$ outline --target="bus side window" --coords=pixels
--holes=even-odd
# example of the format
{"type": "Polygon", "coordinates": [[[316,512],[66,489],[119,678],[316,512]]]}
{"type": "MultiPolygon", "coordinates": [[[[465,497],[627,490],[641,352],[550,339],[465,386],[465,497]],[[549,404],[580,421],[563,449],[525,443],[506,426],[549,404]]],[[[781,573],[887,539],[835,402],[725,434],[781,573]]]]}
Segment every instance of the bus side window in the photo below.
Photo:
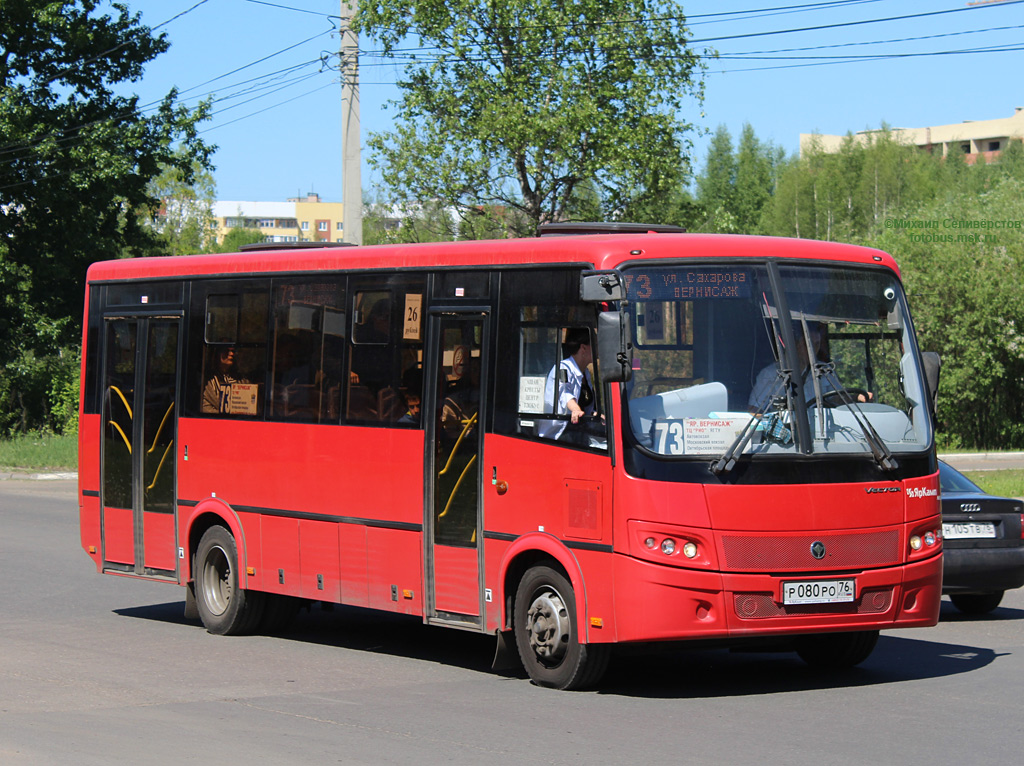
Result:
{"type": "Polygon", "coordinates": [[[344,349],[344,292],[340,280],[323,278],[315,281],[275,281],[273,331],[271,354],[271,418],[305,422],[337,422],[338,407],[330,402],[340,394],[342,356],[344,349]]]}
{"type": "Polygon", "coordinates": [[[345,419],[352,422],[381,424],[408,428],[421,426],[419,406],[422,392],[423,332],[422,309],[426,280],[424,275],[402,275],[378,281],[364,289],[353,288],[351,300],[351,337],[348,345],[349,365],[345,383],[345,419]]]}
{"type": "MultiPolygon", "coordinates": [[[[568,329],[591,330],[596,325],[596,310],[592,304],[581,303],[579,299],[579,270],[562,268],[514,271],[502,274],[498,330],[498,348],[505,350],[496,356],[494,424],[494,432],[527,437],[544,437],[545,426],[553,419],[543,415],[552,412],[554,404],[545,405],[545,390],[548,376],[560,366],[565,335],[568,329]]],[[[599,414],[604,412],[604,404],[594,365],[588,365],[593,383],[593,407],[598,416],[589,423],[596,432],[592,438],[581,436],[577,443],[594,448],[604,448],[604,426],[599,414]]],[[[557,439],[562,444],[573,443],[568,439],[557,439]]],[[[555,438],[548,432],[547,439],[555,438]]]]}
{"type": "Polygon", "coordinates": [[[247,282],[233,282],[197,290],[193,300],[193,316],[195,321],[190,332],[190,367],[199,373],[189,375],[191,394],[186,406],[190,413],[221,416],[259,417],[263,415],[267,362],[267,326],[269,310],[269,280],[252,280],[247,282]]]}

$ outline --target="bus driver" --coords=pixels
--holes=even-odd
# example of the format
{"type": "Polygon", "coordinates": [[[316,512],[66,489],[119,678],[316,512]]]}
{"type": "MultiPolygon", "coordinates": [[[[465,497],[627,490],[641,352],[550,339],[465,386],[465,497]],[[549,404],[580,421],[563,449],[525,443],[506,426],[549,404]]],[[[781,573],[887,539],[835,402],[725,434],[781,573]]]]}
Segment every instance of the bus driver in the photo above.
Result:
{"type": "MultiPolygon", "coordinates": [[[[568,328],[562,348],[566,357],[548,373],[545,386],[544,401],[545,411],[570,416],[571,424],[576,425],[583,416],[595,414],[595,398],[593,384],[588,367],[593,361],[590,333],[587,328],[568,328]],[[556,385],[556,375],[559,379],[556,385]]],[[[538,435],[544,438],[557,439],[562,437],[569,423],[565,420],[546,420],[539,426],[538,435]]]]}

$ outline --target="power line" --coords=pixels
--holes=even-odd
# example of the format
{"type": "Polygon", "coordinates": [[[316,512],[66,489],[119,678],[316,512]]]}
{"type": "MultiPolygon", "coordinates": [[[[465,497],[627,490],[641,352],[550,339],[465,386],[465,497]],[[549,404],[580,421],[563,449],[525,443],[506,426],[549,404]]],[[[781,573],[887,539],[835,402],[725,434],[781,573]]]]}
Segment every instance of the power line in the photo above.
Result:
{"type": "Polygon", "coordinates": [[[337,84],[333,79],[332,82],[299,95],[277,103],[252,113],[243,116],[227,122],[212,126],[198,133],[204,134],[266,112],[283,105],[320,91],[337,84]]]}
{"type": "Polygon", "coordinates": [[[210,0],[201,0],[189,8],[177,14],[169,19],[154,26],[152,29],[154,31],[169,24],[190,13],[210,0]]]}
{"type": "MultiPolygon", "coordinates": [[[[901,20],[905,20],[944,15],[966,11],[977,11],[981,8],[998,6],[965,6],[965,7],[873,19],[844,22],[808,27],[780,30],[739,34],[726,36],[695,39],[689,39],[688,44],[715,42],[737,39],[814,31],[819,31],[901,20]]],[[[1013,4],[1017,4],[1023,0],[1014,0],[1013,4]]]]}
{"type": "Polygon", "coordinates": [[[314,15],[330,19],[342,19],[339,15],[326,14],[322,12],[316,11],[273,3],[265,0],[244,0],[247,2],[254,4],[267,6],[275,8],[314,15]]]}

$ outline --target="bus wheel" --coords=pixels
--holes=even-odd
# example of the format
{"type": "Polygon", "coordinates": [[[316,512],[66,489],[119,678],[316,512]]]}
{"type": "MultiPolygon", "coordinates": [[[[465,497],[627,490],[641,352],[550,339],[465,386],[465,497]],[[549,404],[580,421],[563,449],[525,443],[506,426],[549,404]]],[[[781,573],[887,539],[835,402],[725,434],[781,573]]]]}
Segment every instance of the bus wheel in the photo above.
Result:
{"type": "Polygon", "coordinates": [[[518,651],[525,669],[534,683],[541,686],[567,690],[582,688],[597,683],[606,670],[610,654],[610,645],[580,643],[575,619],[576,611],[575,596],[570,583],[562,574],[547,566],[538,566],[527,571],[517,589],[514,608],[514,629],[518,651]]]}
{"type": "Polygon", "coordinates": [[[862,631],[856,632],[806,635],[798,638],[796,644],[796,652],[809,666],[825,669],[840,669],[853,667],[866,660],[875,647],[879,636],[879,631],[862,631]]]}
{"type": "Polygon", "coordinates": [[[989,613],[999,606],[1004,594],[1003,590],[989,593],[975,594],[952,594],[950,598],[953,604],[960,612],[970,615],[980,615],[989,613]]]}
{"type": "Polygon", "coordinates": [[[262,594],[240,589],[237,568],[237,548],[233,537],[228,530],[221,526],[212,526],[203,535],[197,548],[193,570],[195,585],[196,605],[202,622],[210,633],[222,635],[233,635],[251,632],[260,620],[263,605],[262,594]]]}

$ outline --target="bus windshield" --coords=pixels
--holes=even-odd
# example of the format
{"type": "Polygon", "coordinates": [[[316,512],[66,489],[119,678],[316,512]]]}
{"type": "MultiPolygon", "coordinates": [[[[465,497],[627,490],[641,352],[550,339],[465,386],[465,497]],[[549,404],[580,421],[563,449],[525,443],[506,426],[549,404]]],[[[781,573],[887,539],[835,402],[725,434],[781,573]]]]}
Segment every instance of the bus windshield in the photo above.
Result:
{"type": "Polygon", "coordinates": [[[743,262],[720,265],[641,266],[624,269],[634,352],[632,380],[627,385],[627,423],[632,436],[640,448],[662,456],[696,457],[759,456],[792,453],[827,455],[873,454],[883,467],[892,467],[892,454],[923,451],[930,445],[931,429],[924,384],[902,287],[890,270],[844,265],[791,265],[743,262]]]}

